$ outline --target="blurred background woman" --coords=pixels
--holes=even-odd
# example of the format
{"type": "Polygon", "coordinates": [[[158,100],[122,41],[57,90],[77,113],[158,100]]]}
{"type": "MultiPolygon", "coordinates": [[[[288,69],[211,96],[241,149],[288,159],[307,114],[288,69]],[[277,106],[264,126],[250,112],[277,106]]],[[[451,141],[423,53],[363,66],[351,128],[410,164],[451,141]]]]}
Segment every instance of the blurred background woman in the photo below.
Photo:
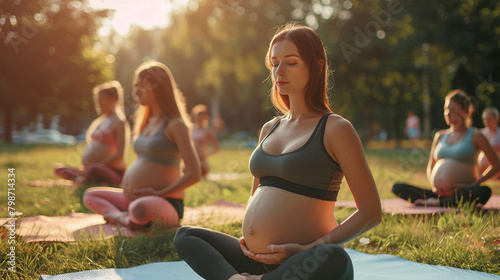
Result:
{"type": "Polygon", "coordinates": [[[219,145],[216,133],[215,132],[210,125],[210,118],[207,106],[202,104],[200,104],[193,107],[191,111],[191,117],[193,122],[192,131],[192,137],[200,160],[202,176],[206,177],[210,169],[207,161],[208,157],[213,155],[219,151],[219,145]]]}
{"type": "Polygon", "coordinates": [[[479,206],[486,204],[491,195],[491,188],[480,185],[500,171],[500,161],[496,153],[485,136],[480,131],[473,128],[471,117],[474,107],[466,93],[460,90],[453,90],[445,97],[444,118],[450,128],[437,132],[432,143],[427,169],[427,176],[433,190],[424,189],[402,183],[395,184],[392,191],[398,196],[417,205],[457,207],[461,202],[475,203],[479,206]],[[491,165],[480,175],[476,166],[478,155],[481,150],[485,154],[491,165]]]}
{"type": "Polygon", "coordinates": [[[89,182],[111,185],[119,185],[121,181],[126,167],[124,159],[129,146],[130,138],[130,129],[124,112],[123,90],[120,82],[114,81],[96,86],[93,91],[96,112],[101,115],[91,123],[86,133],[86,141],[87,145],[82,156],[83,170],[58,164],[54,171],[56,175],[62,178],[70,180],[80,184],[89,182]]]}
{"type": "MultiPolygon", "coordinates": [[[[486,107],[482,114],[483,123],[485,127],[481,131],[486,137],[499,156],[500,154],[500,129],[498,128],[499,116],[499,111],[494,107],[486,107]]],[[[479,171],[481,173],[485,171],[490,164],[487,160],[485,154],[481,152],[478,159],[479,171]]],[[[500,173],[497,173],[495,177],[496,179],[500,179],[500,173]]]]}
{"type": "Polygon", "coordinates": [[[161,63],[153,61],[142,65],[136,70],[133,85],[135,98],[140,105],[137,115],[133,147],[138,157],[125,172],[121,188],[97,187],[87,189],[84,194],[83,201],[86,207],[92,211],[102,215],[109,223],[118,224],[132,228],[143,228],[155,222],[167,227],[175,226],[183,216],[184,206],[183,202],[185,189],[200,180],[200,166],[189,130],[189,122],[187,117],[182,93],[178,89],[169,68],[161,63]],[[185,166],[184,172],[180,167],[183,161],[185,166]]]}

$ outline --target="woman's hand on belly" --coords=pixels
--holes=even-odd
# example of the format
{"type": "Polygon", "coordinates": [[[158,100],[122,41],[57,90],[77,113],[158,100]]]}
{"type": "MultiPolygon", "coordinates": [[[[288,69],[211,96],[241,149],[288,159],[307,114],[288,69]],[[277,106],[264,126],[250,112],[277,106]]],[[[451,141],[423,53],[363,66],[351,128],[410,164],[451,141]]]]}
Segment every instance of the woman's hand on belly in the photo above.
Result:
{"type": "Polygon", "coordinates": [[[307,250],[306,246],[294,243],[290,243],[279,245],[272,244],[268,246],[270,253],[255,253],[250,250],[246,245],[244,238],[240,237],[239,241],[241,249],[246,256],[256,261],[261,262],[267,264],[280,264],[287,260],[291,256],[299,252],[307,250]]]}
{"type": "Polygon", "coordinates": [[[124,193],[125,197],[131,200],[134,200],[141,197],[148,196],[161,196],[159,190],[152,187],[141,187],[139,188],[135,188],[129,191],[125,191],[124,193]]]}

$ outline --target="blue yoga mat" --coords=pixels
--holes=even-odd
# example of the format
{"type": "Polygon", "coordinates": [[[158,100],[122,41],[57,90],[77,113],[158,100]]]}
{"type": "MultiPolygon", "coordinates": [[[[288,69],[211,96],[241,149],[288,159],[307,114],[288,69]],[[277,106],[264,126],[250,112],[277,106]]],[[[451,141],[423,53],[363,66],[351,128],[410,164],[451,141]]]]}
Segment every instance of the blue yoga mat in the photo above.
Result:
{"type": "MultiPolygon", "coordinates": [[[[355,280],[419,280],[423,279],[428,280],[500,280],[500,276],[471,270],[423,264],[406,260],[402,258],[390,255],[372,255],[360,252],[350,249],[346,249],[352,260],[354,268],[355,280]]],[[[70,280],[74,279],[85,280],[141,280],[145,279],[150,280],[203,280],[185,262],[180,261],[174,262],[153,263],[125,269],[105,269],[85,271],[51,276],[45,275],[40,276],[40,280],[70,280]]]]}

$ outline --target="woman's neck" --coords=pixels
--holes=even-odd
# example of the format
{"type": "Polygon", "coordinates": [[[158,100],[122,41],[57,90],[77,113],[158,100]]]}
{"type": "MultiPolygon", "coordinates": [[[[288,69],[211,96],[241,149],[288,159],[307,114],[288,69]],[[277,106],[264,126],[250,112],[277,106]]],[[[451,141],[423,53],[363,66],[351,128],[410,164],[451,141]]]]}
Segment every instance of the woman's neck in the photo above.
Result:
{"type": "Polygon", "coordinates": [[[114,115],[115,115],[115,111],[112,110],[108,112],[102,112],[102,115],[106,118],[110,117],[114,115]]]}
{"type": "Polygon", "coordinates": [[[290,109],[288,113],[287,114],[287,119],[292,120],[297,120],[317,117],[321,113],[310,111],[306,104],[304,99],[303,96],[293,96],[296,98],[291,98],[291,96],[289,100],[290,102],[290,109]]]}
{"type": "Polygon", "coordinates": [[[155,103],[156,104],[154,104],[150,106],[151,112],[151,118],[159,118],[157,119],[163,118],[167,115],[160,109],[159,105],[155,103]]]}
{"type": "Polygon", "coordinates": [[[451,128],[452,132],[457,133],[462,133],[468,130],[468,127],[464,125],[459,125],[461,126],[452,126],[451,128]]]}

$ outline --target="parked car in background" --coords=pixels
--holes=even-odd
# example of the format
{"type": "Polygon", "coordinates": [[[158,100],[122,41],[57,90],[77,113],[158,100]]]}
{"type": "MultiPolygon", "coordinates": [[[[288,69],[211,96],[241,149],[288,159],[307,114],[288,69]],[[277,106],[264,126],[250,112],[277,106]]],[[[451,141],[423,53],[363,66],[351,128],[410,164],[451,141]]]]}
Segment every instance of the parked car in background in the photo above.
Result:
{"type": "Polygon", "coordinates": [[[12,131],[11,134],[11,138],[13,143],[24,143],[25,139],[25,132],[21,131],[12,131]]]}
{"type": "Polygon", "coordinates": [[[31,132],[27,133],[24,138],[24,144],[46,144],[67,145],[76,145],[76,138],[71,135],[67,135],[63,134],[57,130],[53,129],[42,129],[31,132]]]}

